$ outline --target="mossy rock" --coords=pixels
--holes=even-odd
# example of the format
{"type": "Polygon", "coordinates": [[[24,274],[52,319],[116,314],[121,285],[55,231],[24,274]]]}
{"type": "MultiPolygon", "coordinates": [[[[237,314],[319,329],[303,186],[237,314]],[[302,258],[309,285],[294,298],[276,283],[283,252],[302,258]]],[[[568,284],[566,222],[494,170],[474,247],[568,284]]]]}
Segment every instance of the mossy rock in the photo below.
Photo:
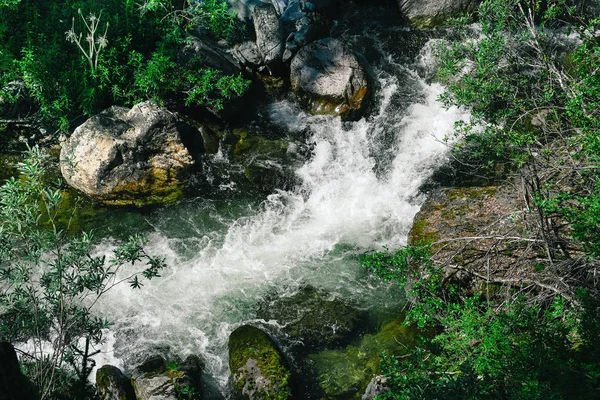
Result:
{"type": "Polygon", "coordinates": [[[136,398],[134,390],[130,380],[120,369],[111,365],[105,365],[96,371],[96,383],[99,396],[101,400],[136,400],[136,398]]]}
{"type": "Polygon", "coordinates": [[[319,388],[324,394],[326,399],[346,400],[355,399],[360,399],[365,390],[374,376],[380,373],[379,367],[381,360],[381,354],[385,352],[396,355],[406,354],[407,350],[416,343],[417,331],[415,327],[405,325],[402,317],[387,324],[378,333],[365,335],[358,343],[339,350],[328,350],[313,354],[308,356],[308,363],[316,375],[319,388]]]}
{"type": "Polygon", "coordinates": [[[245,325],[238,328],[231,333],[229,340],[229,366],[231,371],[233,384],[236,394],[236,398],[242,400],[284,400],[292,398],[290,383],[291,373],[283,357],[274,341],[263,331],[253,326],[245,325]]]}
{"type": "Polygon", "coordinates": [[[205,365],[199,357],[193,355],[189,356],[182,362],[178,359],[168,361],[160,355],[156,355],[149,358],[143,363],[135,369],[132,375],[132,383],[138,400],[177,400],[184,398],[192,400],[202,398],[201,381],[203,372],[205,365]]]}
{"type": "Polygon", "coordinates": [[[267,321],[274,320],[281,326],[281,330],[292,343],[301,343],[301,350],[307,351],[338,346],[361,331],[361,324],[366,318],[366,313],[322,290],[317,289],[311,286],[304,286],[291,296],[279,293],[269,293],[258,306],[257,316],[267,321]]]}

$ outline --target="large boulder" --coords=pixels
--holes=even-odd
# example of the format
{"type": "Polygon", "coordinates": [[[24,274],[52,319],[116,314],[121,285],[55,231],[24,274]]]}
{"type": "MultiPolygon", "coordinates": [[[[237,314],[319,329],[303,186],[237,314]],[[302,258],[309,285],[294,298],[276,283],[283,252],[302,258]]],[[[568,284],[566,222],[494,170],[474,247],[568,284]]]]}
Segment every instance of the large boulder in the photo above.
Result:
{"type": "Polygon", "coordinates": [[[200,396],[201,380],[204,365],[200,359],[196,356],[189,356],[183,363],[175,362],[168,362],[160,356],[153,356],[135,369],[132,375],[132,380],[136,395],[138,400],[178,400],[182,398],[196,398],[200,396]]]}
{"type": "Polygon", "coordinates": [[[369,86],[367,73],[355,55],[338,40],[333,38],[327,38],[312,43],[300,50],[292,61],[290,78],[293,90],[305,104],[311,113],[321,115],[333,115],[345,118],[352,118],[358,116],[365,108],[369,91],[369,86]]]}
{"type": "Polygon", "coordinates": [[[75,130],[70,139],[62,144],[60,159],[61,172],[69,185],[102,202],[112,205],[131,205],[142,206],[172,202],[183,197],[184,177],[195,163],[184,143],[185,136],[193,135],[196,130],[178,120],[175,115],[151,102],[136,104],[131,110],[114,106],[91,118],[75,130]]]}
{"type": "Polygon", "coordinates": [[[252,13],[256,36],[256,42],[259,53],[261,55],[263,62],[272,73],[277,71],[281,63],[283,52],[283,40],[279,26],[279,17],[275,8],[272,4],[262,3],[253,8],[252,13]]]}
{"type": "Polygon", "coordinates": [[[253,326],[245,325],[238,328],[231,333],[229,340],[229,364],[234,388],[238,399],[249,400],[284,400],[292,398],[290,383],[291,372],[287,367],[283,357],[273,340],[263,331],[253,326]]]}
{"type": "Polygon", "coordinates": [[[450,17],[456,16],[462,13],[473,11],[482,0],[397,0],[401,13],[415,26],[419,28],[430,28],[443,22],[450,17]]]}
{"type": "Polygon", "coordinates": [[[96,371],[96,384],[99,396],[101,400],[136,400],[136,398],[134,390],[130,380],[120,369],[111,365],[105,365],[96,371]]]}
{"type": "Polygon", "coordinates": [[[313,350],[333,347],[338,345],[360,331],[361,324],[364,320],[364,313],[355,307],[324,291],[311,286],[304,286],[290,296],[280,293],[272,293],[267,295],[258,307],[257,316],[267,321],[276,321],[285,335],[294,343],[299,343],[303,350],[313,350]]]}

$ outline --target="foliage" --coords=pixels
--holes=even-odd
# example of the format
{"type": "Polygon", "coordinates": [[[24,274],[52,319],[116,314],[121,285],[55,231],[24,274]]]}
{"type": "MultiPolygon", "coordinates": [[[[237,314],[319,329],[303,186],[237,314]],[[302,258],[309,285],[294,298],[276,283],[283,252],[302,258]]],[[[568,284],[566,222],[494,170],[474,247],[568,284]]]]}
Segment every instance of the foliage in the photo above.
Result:
{"type": "Polygon", "coordinates": [[[536,234],[544,240],[549,262],[584,254],[593,258],[600,256],[600,235],[598,229],[597,211],[600,207],[600,121],[598,113],[600,102],[600,78],[597,72],[600,65],[600,49],[594,36],[599,20],[587,14],[587,2],[508,0],[485,0],[479,8],[480,36],[474,39],[468,26],[455,28],[459,39],[441,45],[437,51],[441,62],[437,77],[449,86],[440,99],[445,105],[467,106],[472,112],[470,120],[457,122],[456,133],[462,140],[452,149],[455,158],[468,169],[479,173],[493,171],[498,165],[510,165],[520,171],[526,185],[528,199],[538,215],[539,230],[536,234]],[[575,33],[579,42],[565,37],[571,32],[575,33]]]}
{"type": "Polygon", "coordinates": [[[408,265],[411,254],[423,250],[407,248],[391,253],[387,251],[370,254],[362,260],[364,265],[377,276],[387,280],[397,281],[403,286],[409,284],[412,303],[406,322],[436,328],[436,336],[421,336],[419,344],[407,355],[383,354],[382,370],[392,390],[379,396],[378,399],[540,399],[547,398],[566,399],[570,398],[587,399],[596,398],[600,385],[600,366],[597,362],[599,355],[600,305],[580,291],[580,296],[585,307],[581,309],[569,308],[559,296],[550,307],[528,304],[523,298],[501,305],[496,305],[477,296],[460,297],[458,288],[444,282],[441,268],[433,268],[431,262],[425,260],[420,275],[401,268],[408,265]]]}
{"type": "Polygon", "coordinates": [[[36,0],[4,1],[0,5],[0,88],[13,80],[22,80],[39,108],[39,114],[42,119],[66,132],[71,121],[85,115],[91,115],[112,104],[131,105],[151,98],[160,104],[170,101],[222,108],[225,100],[243,94],[249,83],[240,76],[231,76],[206,68],[201,59],[186,63],[178,62],[178,54],[189,34],[198,34],[197,28],[201,27],[201,33],[215,39],[230,38],[239,25],[223,0],[214,0],[202,2],[178,0],[147,0],[140,4],[131,0],[114,0],[102,1],[88,0],[43,2],[36,0]],[[198,84],[207,81],[211,84],[198,84]]]}
{"type": "Polygon", "coordinates": [[[68,226],[60,226],[58,213],[61,208],[62,194],[57,185],[48,185],[43,182],[46,171],[44,156],[38,148],[29,149],[27,160],[17,166],[22,177],[9,179],[0,189],[0,340],[16,343],[21,352],[21,359],[26,373],[39,390],[42,399],[51,398],[67,391],[72,398],[88,399],[89,393],[86,382],[93,365],[93,347],[103,341],[103,330],[110,326],[110,322],[93,314],[91,310],[99,298],[118,283],[128,280],[133,288],[141,286],[139,275],[147,279],[155,278],[165,266],[164,259],[150,256],[143,250],[143,238],[135,237],[113,251],[111,256],[93,255],[93,235],[83,233],[77,237],[67,237],[68,226]],[[124,278],[117,278],[117,273],[127,265],[133,265],[139,262],[147,264],[124,278]]]}

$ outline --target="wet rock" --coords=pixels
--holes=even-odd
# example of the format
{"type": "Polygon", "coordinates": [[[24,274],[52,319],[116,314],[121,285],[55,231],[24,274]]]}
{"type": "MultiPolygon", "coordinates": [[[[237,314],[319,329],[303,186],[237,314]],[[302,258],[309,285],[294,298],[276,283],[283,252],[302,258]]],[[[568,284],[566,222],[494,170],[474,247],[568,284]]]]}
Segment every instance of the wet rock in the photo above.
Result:
{"type": "Polygon", "coordinates": [[[273,340],[263,331],[252,326],[244,325],[232,332],[229,339],[229,366],[231,371],[233,385],[236,392],[237,399],[250,400],[278,400],[291,399],[290,380],[291,374],[282,356],[273,340]]]}
{"type": "Polygon", "coordinates": [[[133,386],[138,400],[177,400],[184,396],[184,398],[196,398],[201,396],[200,390],[202,375],[204,364],[198,357],[193,355],[186,358],[183,363],[176,362],[167,362],[162,356],[153,356],[135,369],[132,375],[133,386]]]}
{"type": "Polygon", "coordinates": [[[443,22],[447,19],[458,15],[462,13],[474,11],[482,0],[397,0],[401,13],[415,26],[419,28],[430,28],[443,22]]]}
{"type": "Polygon", "coordinates": [[[60,164],[62,174],[69,185],[104,203],[112,205],[132,205],[141,206],[172,202],[181,198],[184,190],[184,178],[195,163],[183,142],[183,136],[195,130],[180,122],[175,115],[151,102],[136,104],[131,110],[114,106],[91,118],[77,128],[69,140],[63,143],[61,151],[60,164]]]}
{"type": "Polygon", "coordinates": [[[320,388],[328,399],[348,400],[353,399],[361,399],[374,375],[379,374],[379,367],[382,352],[398,355],[406,354],[407,350],[416,343],[417,330],[413,327],[404,325],[402,317],[385,325],[381,331],[374,335],[369,334],[364,336],[359,343],[340,350],[328,350],[313,354],[308,356],[308,363],[316,372],[317,381],[320,388]]]}
{"type": "Polygon", "coordinates": [[[279,293],[273,293],[266,296],[259,306],[257,316],[267,321],[275,320],[282,326],[281,330],[292,342],[301,343],[302,349],[306,351],[336,347],[361,330],[361,322],[364,322],[364,313],[351,305],[322,290],[317,289],[311,286],[304,286],[295,293],[291,295],[279,293]]]}
{"type": "Polygon", "coordinates": [[[244,174],[249,181],[260,191],[266,194],[273,193],[275,189],[291,189],[295,182],[295,176],[288,159],[288,150],[289,144],[286,140],[280,139],[268,139],[262,136],[256,135],[249,135],[247,131],[235,130],[233,133],[237,140],[232,148],[231,159],[235,162],[241,164],[244,169],[244,174]]]}
{"type": "Polygon", "coordinates": [[[283,41],[279,27],[279,18],[276,9],[272,4],[264,3],[258,5],[252,10],[252,14],[254,22],[256,37],[256,44],[264,64],[272,73],[277,71],[280,66],[283,53],[283,41]]]}
{"type": "Polygon", "coordinates": [[[205,37],[201,38],[193,36],[189,36],[186,41],[186,45],[182,48],[178,54],[178,62],[182,65],[190,63],[197,63],[201,66],[216,69],[226,74],[231,75],[239,74],[241,71],[241,67],[237,60],[230,54],[222,48],[215,42],[205,37]]]}
{"type": "Polygon", "coordinates": [[[379,395],[385,393],[392,391],[391,390],[384,376],[378,375],[373,378],[367,387],[366,391],[361,398],[361,400],[371,400],[375,399],[379,395]]]}
{"type": "Polygon", "coordinates": [[[353,118],[359,116],[366,106],[369,87],[367,74],[355,55],[343,45],[341,41],[331,38],[327,38],[312,43],[300,50],[291,63],[291,73],[290,78],[293,90],[303,102],[311,113],[340,116],[344,118],[353,118]]]}
{"type": "Polygon", "coordinates": [[[109,365],[105,365],[96,371],[96,383],[99,396],[101,400],[136,400],[136,398],[134,390],[130,380],[119,368],[109,365]]]}

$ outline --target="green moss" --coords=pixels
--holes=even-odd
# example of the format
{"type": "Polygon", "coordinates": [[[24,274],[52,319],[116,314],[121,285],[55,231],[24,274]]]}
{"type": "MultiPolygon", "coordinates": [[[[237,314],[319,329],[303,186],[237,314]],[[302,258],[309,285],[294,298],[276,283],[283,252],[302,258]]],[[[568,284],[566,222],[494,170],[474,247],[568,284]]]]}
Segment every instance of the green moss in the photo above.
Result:
{"type": "Polygon", "coordinates": [[[448,201],[451,201],[465,199],[482,199],[483,196],[487,197],[493,195],[497,192],[498,188],[495,186],[488,186],[486,187],[470,187],[451,189],[447,191],[447,195],[448,201]]]}
{"type": "Polygon", "coordinates": [[[262,136],[250,136],[247,131],[239,130],[235,129],[233,133],[238,139],[233,150],[233,156],[234,160],[246,164],[248,159],[258,156],[262,158],[280,158],[284,156],[288,148],[288,142],[284,140],[269,140],[262,136]]]}
{"type": "Polygon", "coordinates": [[[411,245],[419,244],[427,244],[432,243],[440,239],[440,235],[439,231],[432,229],[427,222],[426,216],[422,214],[417,214],[414,221],[411,229],[408,236],[408,240],[411,245]]]}
{"type": "Polygon", "coordinates": [[[257,390],[252,399],[283,400],[291,398],[290,379],[290,372],[272,339],[260,329],[246,325],[237,329],[231,334],[229,342],[229,366],[234,379],[234,385],[239,394],[245,389],[257,390]],[[256,385],[256,379],[249,381],[250,374],[245,368],[252,359],[262,376],[262,385],[256,385]]]}
{"type": "Polygon", "coordinates": [[[184,185],[176,176],[172,176],[169,170],[158,168],[152,168],[143,180],[132,182],[126,182],[116,187],[110,197],[98,199],[103,203],[116,206],[132,206],[143,207],[151,205],[161,205],[174,203],[184,197],[185,189],[184,185]]]}
{"type": "Polygon", "coordinates": [[[330,350],[310,355],[309,360],[317,372],[318,384],[329,399],[360,399],[371,379],[380,372],[379,367],[381,360],[381,354],[385,352],[396,355],[406,354],[408,348],[416,343],[417,332],[415,328],[403,324],[403,317],[386,325],[379,333],[372,335],[365,335],[359,343],[348,347],[342,350],[330,350]]]}

